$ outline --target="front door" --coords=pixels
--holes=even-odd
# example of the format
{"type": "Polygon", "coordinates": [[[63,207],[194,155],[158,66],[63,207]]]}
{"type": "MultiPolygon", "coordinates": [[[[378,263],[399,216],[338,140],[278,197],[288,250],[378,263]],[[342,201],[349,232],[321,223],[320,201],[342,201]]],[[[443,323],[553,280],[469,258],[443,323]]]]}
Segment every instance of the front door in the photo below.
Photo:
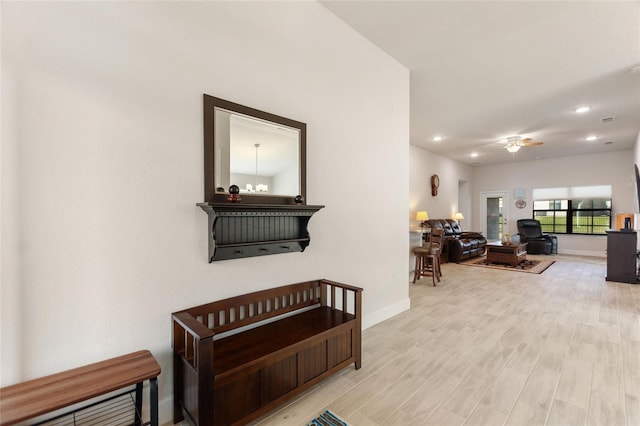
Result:
{"type": "Polygon", "coordinates": [[[502,240],[504,233],[508,233],[508,192],[504,191],[497,191],[493,192],[481,192],[483,231],[489,241],[497,241],[502,240]]]}

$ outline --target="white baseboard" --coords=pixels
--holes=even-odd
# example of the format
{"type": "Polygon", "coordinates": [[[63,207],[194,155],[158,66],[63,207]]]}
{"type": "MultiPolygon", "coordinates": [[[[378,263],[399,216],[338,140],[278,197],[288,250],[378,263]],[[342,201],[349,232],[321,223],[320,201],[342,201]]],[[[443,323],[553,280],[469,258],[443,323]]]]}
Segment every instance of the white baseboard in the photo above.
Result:
{"type": "Polygon", "coordinates": [[[368,314],[363,317],[362,326],[363,330],[399,314],[410,309],[410,298],[406,298],[406,299],[391,305],[385,307],[379,310],[368,314]]]}
{"type": "Polygon", "coordinates": [[[557,254],[575,255],[585,256],[600,257],[606,257],[606,253],[602,251],[598,251],[578,250],[570,250],[572,249],[566,250],[567,249],[563,250],[559,250],[557,254]]]}

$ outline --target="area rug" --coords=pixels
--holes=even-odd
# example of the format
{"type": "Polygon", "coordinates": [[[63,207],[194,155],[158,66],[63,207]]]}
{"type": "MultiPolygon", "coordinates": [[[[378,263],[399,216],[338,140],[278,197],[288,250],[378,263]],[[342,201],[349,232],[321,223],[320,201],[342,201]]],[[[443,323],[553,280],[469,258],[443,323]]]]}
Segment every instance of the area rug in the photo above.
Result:
{"type": "Polygon", "coordinates": [[[515,266],[507,265],[509,264],[493,263],[487,263],[486,256],[481,257],[458,263],[462,265],[475,266],[498,269],[512,271],[540,274],[552,265],[556,261],[551,260],[527,259],[515,266]]]}
{"type": "Polygon", "coordinates": [[[316,418],[307,423],[307,426],[349,426],[347,422],[343,420],[329,410],[327,410],[316,418]]]}

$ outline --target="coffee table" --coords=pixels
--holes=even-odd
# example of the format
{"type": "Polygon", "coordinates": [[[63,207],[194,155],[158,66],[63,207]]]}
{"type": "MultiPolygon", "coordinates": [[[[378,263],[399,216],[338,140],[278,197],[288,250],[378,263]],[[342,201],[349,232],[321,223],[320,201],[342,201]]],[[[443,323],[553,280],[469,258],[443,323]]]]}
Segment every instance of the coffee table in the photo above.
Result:
{"type": "Polygon", "coordinates": [[[487,263],[504,263],[515,266],[526,259],[526,249],[527,243],[516,243],[507,245],[500,242],[492,242],[486,244],[486,259],[487,263]]]}

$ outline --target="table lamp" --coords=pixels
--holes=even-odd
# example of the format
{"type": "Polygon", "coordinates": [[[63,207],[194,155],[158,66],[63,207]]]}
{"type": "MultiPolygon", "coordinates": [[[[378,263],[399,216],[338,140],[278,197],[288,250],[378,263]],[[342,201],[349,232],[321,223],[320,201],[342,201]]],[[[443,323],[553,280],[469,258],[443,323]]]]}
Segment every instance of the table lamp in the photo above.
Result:
{"type": "Polygon", "coordinates": [[[423,223],[429,219],[427,211],[418,211],[416,215],[416,220],[420,221],[421,223],[420,225],[422,229],[426,223],[423,223]]]}
{"type": "Polygon", "coordinates": [[[458,223],[461,229],[462,229],[461,220],[465,218],[464,217],[462,213],[458,212],[456,214],[455,212],[454,219],[459,222],[458,223]]]}

